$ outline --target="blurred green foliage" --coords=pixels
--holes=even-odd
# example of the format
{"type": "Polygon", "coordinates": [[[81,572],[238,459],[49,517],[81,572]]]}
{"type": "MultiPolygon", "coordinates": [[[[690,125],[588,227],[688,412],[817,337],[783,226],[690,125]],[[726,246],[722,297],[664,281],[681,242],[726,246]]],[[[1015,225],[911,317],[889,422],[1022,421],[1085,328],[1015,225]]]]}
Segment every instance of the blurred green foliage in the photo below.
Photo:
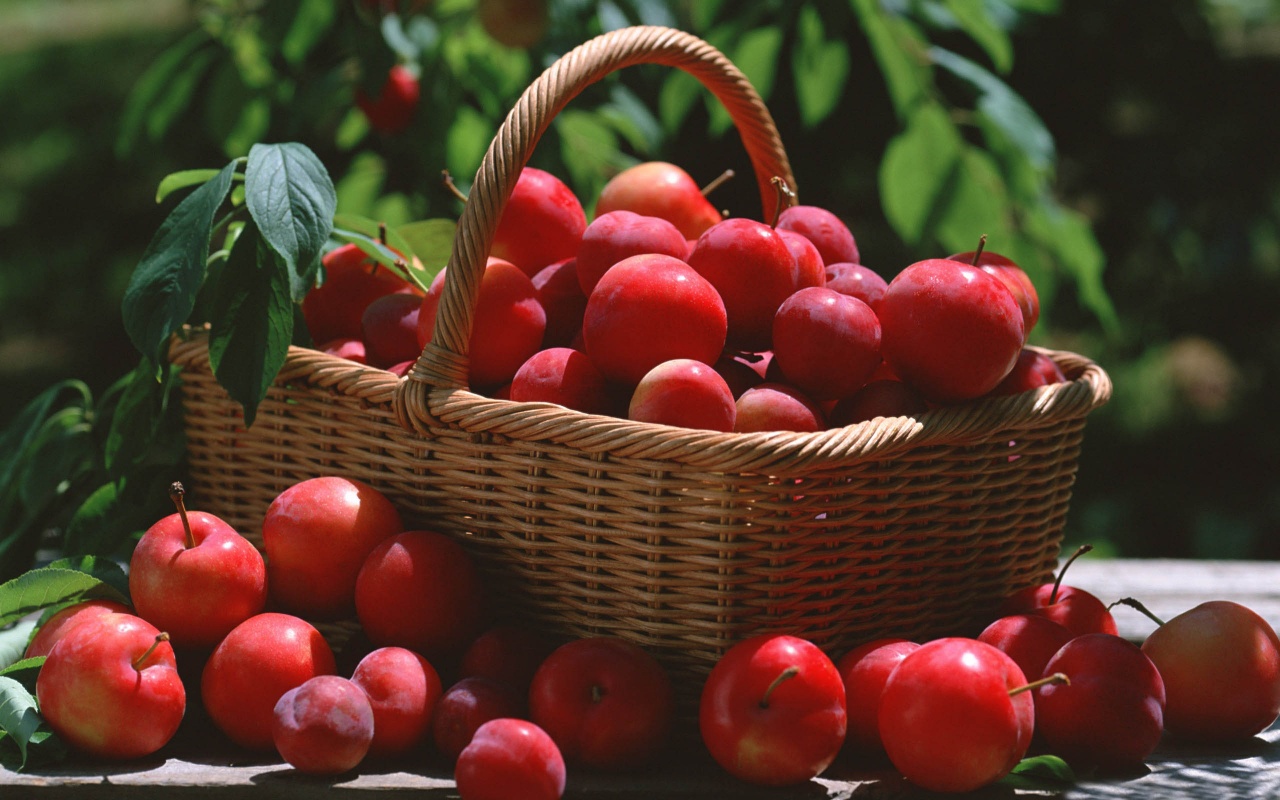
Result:
{"type": "MultiPolygon", "coordinates": [[[[551,0],[548,33],[528,50],[502,47],[477,22],[474,0],[384,3],[355,0],[180,1],[168,29],[147,32],[124,26],[23,46],[0,57],[0,99],[17,112],[0,129],[0,375],[10,389],[0,401],[2,421],[46,386],[70,374],[99,392],[138,363],[120,324],[119,297],[164,209],[153,205],[159,177],[178,169],[219,166],[257,142],[300,141],[316,152],[336,181],[339,212],[400,224],[460,210],[439,179],[447,168],[464,189],[505,110],[544,65],[596,32],[632,23],[672,24],[703,36],[729,54],[767,99],[792,159],[802,202],[827,206],[849,221],[867,264],[888,277],[918,258],[971,248],[979,233],[1025,266],[1041,289],[1045,312],[1036,342],[1086,353],[1104,365],[1116,381],[1115,400],[1092,417],[1067,536],[1125,555],[1280,556],[1279,432],[1267,415],[1280,373],[1280,334],[1271,311],[1280,299],[1280,149],[1273,144],[1279,110],[1265,99],[1280,77],[1279,16],[1273,4],[1223,0],[1138,0],[1116,5],[1067,0],[750,0],[551,0]],[[353,103],[357,92],[376,94],[391,63],[408,63],[423,79],[423,99],[408,131],[392,136],[373,131],[353,103]]],[[[532,162],[567,179],[588,206],[608,175],[637,159],[672,159],[704,182],[727,168],[748,169],[726,114],[690,79],[662,68],[634,68],[593,86],[560,114],[532,162]]],[[[717,191],[716,201],[736,214],[757,214],[754,182],[740,178],[717,191]]],[[[11,1],[0,9],[44,7],[46,15],[85,3],[11,1]]]]}

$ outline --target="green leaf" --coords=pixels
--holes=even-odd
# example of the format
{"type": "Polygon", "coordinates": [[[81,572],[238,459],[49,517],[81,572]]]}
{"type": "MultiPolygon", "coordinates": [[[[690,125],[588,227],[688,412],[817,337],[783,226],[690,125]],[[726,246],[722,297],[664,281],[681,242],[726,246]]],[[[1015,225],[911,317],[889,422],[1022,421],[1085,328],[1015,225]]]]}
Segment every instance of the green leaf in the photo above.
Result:
{"type": "Polygon", "coordinates": [[[583,196],[596,197],[609,174],[615,171],[619,156],[617,138],[613,131],[591,112],[570,109],[561,113],[553,122],[560,137],[561,155],[567,167],[572,183],[582,189],[583,196]]]}
{"type": "Polygon", "coordinates": [[[662,125],[646,104],[629,89],[620,83],[611,87],[610,102],[598,109],[598,113],[609,122],[616,132],[623,136],[634,150],[641,154],[648,155],[656,151],[663,139],[662,125]]]}
{"type": "Polygon", "coordinates": [[[163,52],[151,65],[136,83],[126,103],[116,143],[116,154],[123,156],[132,151],[143,128],[147,113],[159,100],[163,93],[170,90],[175,73],[187,62],[198,49],[211,43],[204,30],[196,30],[163,52]]]}
{"type": "Polygon", "coordinates": [[[127,604],[129,599],[103,580],[80,570],[63,568],[44,567],[34,569],[0,585],[0,627],[8,626],[23,617],[47,607],[80,599],[97,598],[111,599],[127,604]]]}
{"type": "Polygon", "coordinates": [[[27,618],[8,628],[0,630],[0,675],[8,674],[10,666],[16,666],[22,662],[22,658],[32,634],[39,621],[33,618],[27,618]]]}
{"type": "Polygon", "coordinates": [[[1120,321],[1102,280],[1106,262],[1106,257],[1093,234],[1087,219],[1080,213],[1060,206],[1047,198],[1027,215],[1027,229],[1042,246],[1050,250],[1065,270],[1071,274],[1078,286],[1082,302],[1095,315],[1108,331],[1113,333],[1119,330],[1120,321]]]}
{"type": "Polygon", "coordinates": [[[928,98],[933,82],[923,58],[927,48],[925,38],[916,27],[906,20],[886,10],[878,0],[849,0],[867,38],[884,79],[896,113],[900,118],[905,117],[916,104],[928,98]]]}
{"type": "Polygon", "coordinates": [[[996,70],[1001,73],[1006,73],[1011,69],[1013,62],[1013,47],[1007,32],[1000,27],[992,17],[984,3],[967,0],[943,0],[944,4],[954,17],[962,29],[981,46],[991,60],[996,70]]]}
{"type": "Polygon", "coordinates": [[[814,7],[806,5],[801,8],[797,22],[798,40],[794,49],[792,63],[796,98],[802,123],[807,127],[812,127],[828,117],[836,107],[843,93],[850,66],[849,52],[843,41],[827,41],[821,16],[814,7]]]}
{"type": "Polygon", "coordinates": [[[458,109],[453,122],[448,129],[445,141],[446,166],[453,175],[470,177],[475,174],[488,147],[497,130],[490,118],[468,106],[463,106],[458,109]]]}
{"type": "Polygon", "coordinates": [[[153,142],[161,140],[188,107],[201,81],[214,63],[218,55],[214,50],[200,50],[191,55],[182,65],[180,69],[169,78],[162,93],[158,95],[146,113],[145,122],[145,130],[148,139],[153,142]]]}
{"type": "Polygon", "coordinates": [[[210,137],[221,144],[224,152],[230,157],[244,157],[252,146],[266,135],[270,125],[271,108],[270,87],[252,88],[246,84],[235,62],[227,61],[220,65],[208,83],[204,98],[204,123],[210,137]]]}
{"type": "Polygon", "coordinates": [[[977,93],[976,108],[982,124],[995,127],[1016,147],[1033,166],[1042,171],[1050,170],[1056,157],[1053,138],[1038,116],[1024,100],[994,74],[972,61],[942,48],[934,47],[929,50],[929,57],[937,65],[968,83],[977,93]]]}
{"type": "Polygon", "coordinates": [[[258,407],[287,356],[295,318],[290,286],[293,277],[282,259],[260,235],[255,224],[246,225],[230,255],[213,302],[213,316],[209,344],[210,365],[218,382],[243,407],[246,426],[252,425],[258,407]]]}
{"type": "Polygon", "coordinates": [[[164,385],[154,376],[154,371],[144,359],[128,376],[128,381],[112,413],[110,425],[103,449],[104,464],[110,477],[118,479],[145,454],[153,439],[161,415],[164,396],[164,385]]]}
{"type": "Polygon", "coordinates": [[[125,291],[122,307],[125,329],[136,348],[156,365],[162,363],[169,336],[189,318],[204,279],[214,216],[229,192],[237,162],[231,162],[212,179],[183,199],[166,218],[149,244],[125,291]]]}
{"type": "Polygon", "coordinates": [[[658,102],[659,117],[665,130],[670,134],[676,134],[703,92],[703,88],[697,80],[683,71],[674,70],[665,80],[659,93],[658,102]]]}
{"type": "Polygon", "coordinates": [[[708,29],[716,20],[725,0],[698,0],[698,2],[688,4],[692,31],[696,33],[708,29]]]}
{"type": "MultiPolygon", "coordinates": [[[[21,658],[0,669],[0,676],[5,676],[17,681],[33,694],[36,690],[36,682],[40,669],[46,660],[46,656],[38,656],[30,658],[21,658]]],[[[31,628],[26,630],[28,643],[36,622],[31,619],[30,624],[31,628]]],[[[26,626],[26,621],[8,630],[15,631],[26,626]]],[[[26,643],[22,646],[25,650],[26,643]]]]}
{"type": "Polygon", "coordinates": [[[1015,788],[1060,790],[1063,786],[1076,783],[1079,779],[1073,769],[1060,757],[1047,754],[1023,759],[998,783],[1015,788]]]}
{"type": "Polygon", "coordinates": [[[45,566],[50,569],[64,569],[77,571],[90,575],[117,592],[119,596],[127,599],[129,595],[129,582],[127,574],[119,564],[111,559],[93,555],[79,555],[58,559],[45,566]]]}
{"type": "Polygon", "coordinates": [[[989,154],[972,147],[965,146],[933,228],[934,237],[949,252],[971,251],[977,244],[979,236],[987,233],[989,241],[1002,242],[1011,240],[1012,222],[1007,192],[997,166],[989,154]]]}
{"type": "Polygon", "coordinates": [[[90,546],[89,542],[98,543],[104,538],[102,533],[112,531],[119,519],[118,507],[121,484],[112,481],[98,486],[79,506],[68,522],[64,534],[64,551],[80,554],[100,551],[100,547],[90,546]]]}
{"type": "Polygon", "coordinates": [[[421,263],[421,269],[412,269],[418,274],[418,283],[424,282],[429,286],[432,278],[445,267],[451,254],[457,225],[452,219],[428,219],[400,226],[395,230],[408,244],[412,252],[421,263]]]}
{"type": "Polygon", "coordinates": [[[960,160],[963,143],[957,130],[945,111],[937,104],[927,104],[917,108],[909,117],[907,128],[890,142],[880,166],[879,175],[882,202],[886,216],[895,229],[908,243],[919,244],[923,238],[930,220],[945,199],[944,192],[960,160]]]}
{"type": "Polygon", "coordinates": [[[27,509],[36,510],[41,509],[61,495],[78,479],[91,469],[95,454],[91,423],[86,408],[72,406],[60,410],[48,418],[41,427],[16,478],[20,500],[27,509]]]}
{"type": "Polygon", "coordinates": [[[219,170],[211,169],[192,169],[169,174],[162,179],[158,186],[156,194],[156,202],[160,203],[173,192],[198,184],[204,183],[217,176],[219,170]]]}
{"type": "Polygon", "coordinates": [[[281,53],[289,63],[296,65],[301,64],[309,53],[323,40],[325,34],[331,29],[336,18],[336,4],[329,0],[300,0],[297,12],[288,30],[281,41],[281,53]]]}
{"type": "Polygon", "coordinates": [[[17,745],[21,754],[21,764],[25,767],[27,760],[27,747],[32,737],[42,720],[37,711],[36,700],[23,685],[13,678],[0,676],[0,727],[17,745]]]}
{"type": "Polygon", "coordinates": [[[77,393],[80,407],[87,407],[92,401],[89,387],[80,380],[65,380],[48,387],[22,409],[0,437],[0,493],[13,486],[14,477],[21,462],[29,455],[27,451],[49,417],[61,396],[69,390],[77,393]]]}
{"type": "Polygon", "coordinates": [[[324,166],[309,148],[296,142],[273,145],[254,145],[250,151],[245,175],[246,203],[262,237],[283,260],[288,272],[292,300],[300,302],[312,285],[322,249],[330,233],[337,200],[334,186],[324,166]]]}

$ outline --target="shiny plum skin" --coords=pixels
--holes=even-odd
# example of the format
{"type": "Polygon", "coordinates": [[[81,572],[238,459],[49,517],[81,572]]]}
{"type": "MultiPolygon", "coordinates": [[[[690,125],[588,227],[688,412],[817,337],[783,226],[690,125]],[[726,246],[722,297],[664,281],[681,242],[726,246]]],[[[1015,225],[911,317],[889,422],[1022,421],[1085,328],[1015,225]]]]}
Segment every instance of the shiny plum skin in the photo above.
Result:
{"type": "Polygon", "coordinates": [[[356,613],[367,636],[374,645],[404,647],[431,659],[458,656],[483,626],[485,596],[477,568],[470,554],[454,539],[435,531],[414,530],[398,534],[383,541],[370,552],[359,572],[355,588],[356,613]]]}
{"type": "Polygon", "coordinates": [[[771,347],[773,320],[781,304],[797,290],[799,283],[799,267],[783,239],[775,230],[761,223],[745,218],[729,218],[713,226],[702,234],[687,262],[714,287],[722,299],[728,319],[728,341],[731,346],[750,351],[766,350],[771,347]]]}
{"type": "Polygon", "coordinates": [[[847,713],[847,728],[844,751],[857,758],[883,758],[885,754],[879,731],[878,714],[884,687],[893,671],[905,657],[920,647],[918,643],[896,638],[886,638],[868,642],[847,653],[835,663],[845,685],[847,713]]]}
{"type": "Polygon", "coordinates": [[[901,379],[917,388],[927,399],[940,403],[954,403],[981,397],[996,387],[1013,367],[1024,345],[1023,317],[1013,297],[1001,282],[979,269],[945,259],[931,259],[910,265],[893,279],[876,308],[883,333],[883,357],[901,379]]]}
{"type": "Polygon", "coordinates": [[[589,298],[601,278],[616,264],[630,257],[649,254],[666,255],[683,261],[687,254],[687,241],[674,224],[662,218],[642,215],[629,211],[621,210],[599,215],[586,227],[576,254],[576,270],[581,290],[589,298]]]}
{"type": "Polygon", "coordinates": [[[839,292],[860,299],[874,309],[888,287],[888,283],[877,273],[869,268],[859,264],[846,262],[839,262],[825,265],[825,286],[839,292]]]}
{"type": "Polygon", "coordinates": [[[442,685],[438,674],[430,662],[415,652],[400,647],[384,647],[373,650],[363,657],[354,670],[351,680],[366,693],[372,710],[374,722],[374,735],[368,749],[368,756],[375,758],[385,758],[405,755],[419,746],[428,737],[432,716],[442,693],[442,685]]]}
{"type": "Polygon", "coordinates": [[[1169,734],[1188,741],[1230,742],[1244,740],[1268,728],[1280,714],[1280,640],[1268,622],[1252,610],[1230,600],[1207,601],[1171,619],[1154,631],[1142,645],[1142,649],[1159,670],[1166,688],[1165,727],[1169,734]]]}
{"type": "Polygon", "coordinates": [[[587,223],[581,203],[566,184],[551,173],[531,167],[524,167],[502,212],[490,251],[490,256],[514,264],[531,278],[546,266],[575,256],[587,223]]]}
{"type": "Polygon", "coordinates": [[[459,755],[455,769],[455,780],[461,800],[557,800],[562,796],[566,781],[565,763],[558,747],[547,733],[532,722],[510,718],[499,718],[485,723],[476,732],[470,744],[459,755]]]}
{"type": "Polygon", "coordinates": [[[784,384],[771,384],[763,383],[745,391],[737,400],[734,430],[740,432],[771,431],[815,432],[826,428],[825,420],[821,407],[798,390],[784,384]]]}
{"type": "Polygon", "coordinates": [[[925,789],[942,792],[966,792],[991,783],[1009,773],[1028,750],[1035,722],[1034,704],[1029,692],[1010,694],[1010,690],[1025,686],[1027,682],[1017,664],[1000,650],[976,640],[951,637],[934,640],[911,652],[890,675],[882,694],[878,720],[884,747],[892,763],[908,780],[925,789]]]}
{"type": "Polygon", "coordinates": [[[667,162],[646,162],[624,170],[608,181],[601,191],[595,210],[598,216],[617,210],[625,210],[642,215],[662,218],[674,224],[687,239],[695,239],[708,228],[722,220],[721,214],[703,194],[694,179],[681,167],[667,162]]]}
{"type": "Polygon", "coordinates": [[[551,402],[586,413],[609,414],[615,412],[614,394],[609,383],[585,353],[565,347],[557,347],[540,351],[529,358],[516,373],[511,382],[510,399],[519,402],[551,402]]]}
{"type": "Polygon", "coordinates": [[[1155,749],[1162,735],[1165,692],[1163,680],[1156,667],[1137,645],[1112,634],[1092,633],[1073,638],[1050,659],[1045,668],[1045,674],[1061,673],[1069,679],[1069,683],[1046,685],[1035,690],[1037,731],[1051,750],[1074,766],[1119,769],[1141,764],[1155,749]]]}
{"type": "Polygon", "coordinates": [[[787,381],[815,400],[837,400],[851,395],[864,385],[881,361],[881,327],[875,313],[862,301],[825,287],[811,287],[796,292],[780,305],[773,323],[773,363],[778,365],[787,381]]]}
{"type": "Polygon", "coordinates": [[[531,279],[546,316],[546,326],[543,342],[543,348],[570,346],[575,338],[581,334],[587,299],[577,279],[576,258],[569,258],[544,267],[531,279]]]}
{"type": "Polygon", "coordinates": [[[736,405],[729,386],[712,367],[692,359],[674,359],[657,365],[645,375],[637,385],[628,408],[628,418],[637,421],[691,428],[726,432],[734,430],[736,415],[736,405]]]}
{"type": "Polygon", "coordinates": [[[584,341],[587,353],[600,371],[610,380],[634,387],[650,370],[664,361],[686,358],[712,364],[719,358],[726,341],[727,319],[723,303],[713,286],[684,262],[669,256],[650,254],[631,257],[613,266],[589,297],[584,319],[584,341]]]}
{"type": "Polygon", "coordinates": [[[274,745],[283,759],[300,772],[316,775],[338,775],[352,770],[364,760],[374,736],[374,713],[365,691],[349,680],[335,675],[325,675],[312,678],[283,694],[275,705],[272,733],[274,745]]]}
{"type": "MultiPolygon", "coordinates": [[[[469,382],[472,388],[483,393],[509,382],[521,365],[542,346],[546,328],[546,314],[531,279],[513,264],[491,257],[482,276],[473,314],[472,329],[468,344],[469,382]]],[[[422,305],[418,320],[418,342],[420,350],[430,342],[434,334],[435,322],[444,287],[446,268],[433,279],[422,305]]]]}
{"type": "Polygon", "coordinates": [[[214,650],[204,666],[201,678],[201,695],[205,709],[217,727],[235,743],[252,750],[270,750],[273,746],[272,730],[275,705],[284,693],[315,676],[335,674],[335,658],[328,643],[313,625],[295,616],[273,612],[265,612],[249,619],[232,630],[214,650]]]}
{"type": "Polygon", "coordinates": [[[819,252],[825,265],[843,262],[860,263],[860,254],[853,235],[846,224],[835,214],[824,208],[813,206],[796,205],[783,210],[779,216],[777,228],[800,233],[812,241],[819,252]]]}

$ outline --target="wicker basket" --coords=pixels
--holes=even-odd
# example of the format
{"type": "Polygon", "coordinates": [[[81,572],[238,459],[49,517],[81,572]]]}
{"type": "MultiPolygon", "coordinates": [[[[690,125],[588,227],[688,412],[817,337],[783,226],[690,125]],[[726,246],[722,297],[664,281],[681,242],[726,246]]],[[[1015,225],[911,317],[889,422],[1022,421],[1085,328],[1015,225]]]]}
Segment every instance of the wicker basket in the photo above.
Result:
{"type": "Polygon", "coordinates": [[[500,612],[560,637],[615,635],[645,646],[672,670],[686,702],[722,653],[738,639],[768,629],[806,636],[837,655],[857,643],[886,634],[917,637],[972,630],[1004,595],[1053,572],[1087,414],[1110,397],[1109,377],[1087,358],[1050,351],[1071,381],[1014,396],[820,432],[728,434],[690,430],[577,413],[555,405],[488,399],[466,390],[467,348],[479,278],[504,204],[539,138],[557,112],[587,85],[624,66],[657,62],[697,76],[729,109],[756,170],[766,219],[774,206],[771,176],[792,177],[771,117],[746,79],[724,56],[693,35],[643,26],[606,34],[565,55],[531,85],[499,130],[483,161],[460,221],[433,341],[406,378],[309,350],[293,348],[250,430],[209,370],[206,335],[193,331],[174,338],[169,356],[181,369],[194,498],[258,542],[264,509],[290,483],[324,474],[343,474],[385,490],[412,523],[457,535],[480,561],[500,612]]]}

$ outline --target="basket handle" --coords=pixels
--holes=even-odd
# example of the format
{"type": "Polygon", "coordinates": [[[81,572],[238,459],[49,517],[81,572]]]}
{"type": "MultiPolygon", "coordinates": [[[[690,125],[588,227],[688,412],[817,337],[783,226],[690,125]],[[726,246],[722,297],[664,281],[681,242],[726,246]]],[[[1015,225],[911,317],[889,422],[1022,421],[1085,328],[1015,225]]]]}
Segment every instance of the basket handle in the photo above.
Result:
{"type": "Polygon", "coordinates": [[[432,338],[400,388],[413,393],[424,408],[427,385],[447,389],[468,388],[468,350],[479,286],[502,211],[532,151],[559,111],[588,86],[620,68],[645,63],[659,64],[682,69],[703,83],[725,106],[738,130],[757,177],[765,219],[771,219],[777,200],[772,177],[782,177],[794,190],[795,180],[772,117],[748,79],[718,49],[690,34],[661,26],[638,26],[613,31],[589,40],[557,60],[525,90],[495,135],[476,174],[468,200],[459,219],[432,338]]]}

